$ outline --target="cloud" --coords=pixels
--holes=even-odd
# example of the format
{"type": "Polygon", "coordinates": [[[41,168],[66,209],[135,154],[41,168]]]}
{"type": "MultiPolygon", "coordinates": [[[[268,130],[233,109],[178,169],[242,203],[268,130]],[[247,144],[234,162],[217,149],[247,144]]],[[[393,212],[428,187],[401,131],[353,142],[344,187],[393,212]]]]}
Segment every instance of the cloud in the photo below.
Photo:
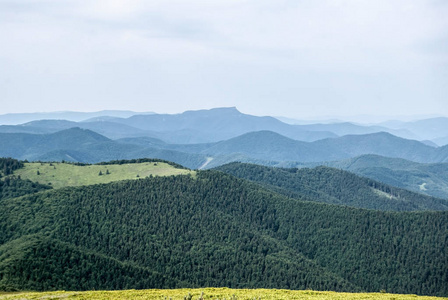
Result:
{"type": "MultiPolygon", "coordinates": [[[[367,104],[359,105],[360,112],[370,107],[380,112],[381,107],[373,102],[394,103],[396,110],[406,98],[416,112],[421,105],[416,102],[424,98],[428,111],[444,109],[441,99],[446,99],[446,89],[442,83],[446,80],[446,40],[448,33],[448,7],[443,1],[417,0],[411,2],[406,0],[335,0],[269,1],[265,0],[167,1],[114,0],[94,1],[81,0],[51,1],[16,0],[0,2],[0,64],[4,70],[0,75],[0,87],[7,90],[7,99],[25,101],[33,95],[18,90],[21,85],[34,84],[38,75],[41,98],[60,99],[65,95],[62,88],[52,89],[55,81],[66,91],[80,98],[96,98],[99,106],[104,105],[102,97],[116,97],[116,106],[126,96],[126,89],[134,89],[134,106],[142,105],[145,94],[165,98],[165,106],[156,102],[162,110],[169,111],[180,107],[178,98],[183,97],[198,108],[205,99],[215,99],[213,103],[234,106],[254,107],[256,99],[263,99],[266,110],[273,109],[269,97],[286,106],[295,99],[310,99],[323,110],[328,107],[328,112],[358,107],[355,102],[366,98],[367,104]],[[145,84],[136,77],[158,82],[157,86],[145,84]],[[330,104],[331,98],[340,101],[341,105],[330,104]],[[177,85],[180,90],[163,91],[177,85]],[[111,92],[103,93],[112,82],[111,92]],[[124,78],[120,73],[133,74],[124,78]]],[[[308,114],[313,112],[310,105],[306,105],[308,114]]],[[[284,107],[284,114],[291,112],[284,107]]]]}

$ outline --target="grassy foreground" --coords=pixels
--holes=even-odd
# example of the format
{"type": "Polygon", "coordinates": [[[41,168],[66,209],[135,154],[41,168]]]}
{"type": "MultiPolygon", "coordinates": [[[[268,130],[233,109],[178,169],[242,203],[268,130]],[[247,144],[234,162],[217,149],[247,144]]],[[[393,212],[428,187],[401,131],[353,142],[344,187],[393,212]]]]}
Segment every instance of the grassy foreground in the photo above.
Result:
{"type": "Polygon", "coordinates": [[[186,174],[195,174],[195,172],[190,170],[176,168],[173,166],[163,162],[147,162],[141,163],[107,165],[89,165],[81,166],[64,163],[25,163],[24,168],[15,171],[14,175],[19,176],[23,179],[26,179],[43,184],[50,184],[55,188],[59,188],[69,186],[78,186],[112,182],[123,180],[143,178],[150,175],[157,176],[164,176],[186,174]],[[101,171],[102,175],[99,175],[101,171]]]}
{"type": "Polygon", "coordinates": [[[204,299],[224,299],[231,300],[235,299],[242,300],[248,300],[259,299],[263,300],[284,299],[322,299],[326,300],[341,299],[362,299],[397,300],[414,299],[418,300],[441,299],[448,299],[448,298],[410,295],[405,295],[382,293],[349,293],[327,292],[309,291],[311,290],[300,291],[269,289],[240,289],[218,288],[206,288],[202,289],[182,289],[162,290],[158,289],[150,290],[101,291],[71,292],[64,291],[52,292],[38,292],[28,293],[0,294],[0,299],[99,299],[163,299],[171,300],[181,299],[200,299],[202,293],[204,299]]]}

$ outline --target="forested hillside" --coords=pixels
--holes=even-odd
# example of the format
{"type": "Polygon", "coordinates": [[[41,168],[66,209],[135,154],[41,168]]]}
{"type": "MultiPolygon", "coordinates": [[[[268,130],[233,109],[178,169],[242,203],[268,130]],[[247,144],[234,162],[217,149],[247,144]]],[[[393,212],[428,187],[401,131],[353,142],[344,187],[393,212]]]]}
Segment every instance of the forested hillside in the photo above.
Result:
{"type": "Polygon", "coordinates": [[[15,170],[22,168],[24,166],[23,162],[19,161],[15,159],[9,158],[0,158],[0,178],[3,176],[12,174],[14,171],[15,170]]]}
{"type": "Polygon", "coordinates": [[[381,210],[400,211],[439,210],[448,210],[448,201],[415,193],[402,189],[390,186],[376,181],[361,177],[349,172],[323,166],[312,168],[304,168],[300,169],[292,168],[287,169],[261,166],[252,164],[232,163],[216,168],[217,169],[240,178],[253,181],[282,194],[300,199],[355,207],[381,210]]]}
{"type": "Polygon", "coordinates": [[[8,177],[3,180],[0,180],[0,199],[7,198],[13,198],[29,194],[33,194],[40,191],[50,189],[53,187],[47,185],[41,184],[27,180],[23,180],[19,178],[10,178],[8,177]]]}
{"type": "Polygon", "coordinates": [[[24,167],[24,163],[20,161],[14,159],[8,158],[0,158],[0,199],[7,198],[12,198],[22,196],[28,194],[32,194],[42,190],[51,189],[51,186],[30,181],[31,180],[23,180],[18,176],[9,176],[15,171],[24,167]]]}
{"type": "Polygon", "coordinates": [[[190,176],[157,177],[99,185],[60,189],[17,198],[0,200],[0,284],[3,289],[109,289],[163,287],[190,287],[211,286],[280,288],[355,291],[378,291],[384,289],[389,292],[440,295],[448,295],[448,265],[446,253],[448,237],[448,212],[395,213],[365,210],[303,201],[285,197],[243,180],[215,171],[202,171],[194,178],[190,176]]]}
{"type": "Polygon", "coordinates": [[[375,155],[364,155],[362,156],[341,161],[320,163],[328,166],[343,169],[376,180],[380,181],[393,186],[403,188],[423,194],[441,198],[448,199],[448,163],[424,164],[401,159],[384,157],[375,155]]]}

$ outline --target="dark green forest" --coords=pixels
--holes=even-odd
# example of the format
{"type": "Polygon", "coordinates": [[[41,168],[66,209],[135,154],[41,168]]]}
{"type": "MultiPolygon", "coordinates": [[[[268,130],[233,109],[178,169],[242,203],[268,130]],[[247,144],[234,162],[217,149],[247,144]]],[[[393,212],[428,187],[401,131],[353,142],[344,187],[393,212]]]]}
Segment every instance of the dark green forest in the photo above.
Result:
{"type": "Polygon", "coordinates": [[[0,158],[0,178],[3,176],[9,175],[13,173],[13,171],[23,167],[23,162],[17,160],[12,158],[0,158]]]}
{"type": "Polygon", "coordinates": [[[7,176],[13,174],[14,171],[23,167],[23,162],[10,158],[0,158],[0,199],[8,198],[12,198],[35,193],[42,190],[51,189],[51,186],[44,185],[27,180],[23,180],[17,177],[13,176],[7,176]]]}
{"type": "Polygon", "coordinates": [[[362,208],[391,211],[448,210],[448,200],[433,197],[390,186],[380,182],[358,176],[352,173],[338,169],[321,166],[313,168],[283,168],[267,167],[253,164],[231,163],[215,169],[225,172],[234,176],[256,182],[271,190],[293,198],[362,208]]]}
{"type": "Polygon", "coordinates": [[[448,246],[448,212],[384,212],[304,201],[284,196],[253,183],[216,171],[201,171],[196,177],[186,176],[156,177],[98,185],[47,191],[17,198],[0,199],[0,287],[5,290],[108,289],[222,286],[238,288],[279,288],[345,291],[381,291],[448,296],[448,259],[446,253],[448,246]]]}
{"type": "Polygon", "coordinates": [[[0,199],[7,198],[13,198],[29,194],[32,194],[44,190],[51,189],[52,187],[27,180],[23,180],[19,178],[14,178],[7,177],[3,180],[0,180],[0,199]]]}

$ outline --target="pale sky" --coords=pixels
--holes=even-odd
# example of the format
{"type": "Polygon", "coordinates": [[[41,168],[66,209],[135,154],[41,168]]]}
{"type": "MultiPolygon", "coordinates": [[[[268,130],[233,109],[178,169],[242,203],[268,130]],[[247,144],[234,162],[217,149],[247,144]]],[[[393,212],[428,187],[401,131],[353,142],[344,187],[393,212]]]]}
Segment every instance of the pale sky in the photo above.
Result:
{"type": "Polygon", "coordinates": [[[257,115],[271,115],[295,118],[334,117],[358,115],[448,115],[448,0],[262,0],[164,1],[116,0],[92,1],[66,0],[62,1],[0,0],[0,114],[9,113],[73,110],[78,111],[93,111],[115,109],[177,113],[188,110],[235,106],[242,112],[257,115]]]}

